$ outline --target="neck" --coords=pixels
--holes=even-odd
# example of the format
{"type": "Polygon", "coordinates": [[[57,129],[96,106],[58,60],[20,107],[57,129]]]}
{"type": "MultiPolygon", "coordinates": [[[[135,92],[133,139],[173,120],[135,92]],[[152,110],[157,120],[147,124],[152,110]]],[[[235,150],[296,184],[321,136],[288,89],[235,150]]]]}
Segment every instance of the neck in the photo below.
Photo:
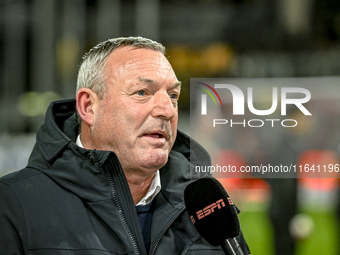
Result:
{"type": "Polygon", "coordinates": [[[136,205],[146,194],[149,188],[154,177],[154,174],[149,176],[142,180],[136,176],[130,175],[128,175],[125,173],[129,186],[133,200],[134,204],[136,205]]]}

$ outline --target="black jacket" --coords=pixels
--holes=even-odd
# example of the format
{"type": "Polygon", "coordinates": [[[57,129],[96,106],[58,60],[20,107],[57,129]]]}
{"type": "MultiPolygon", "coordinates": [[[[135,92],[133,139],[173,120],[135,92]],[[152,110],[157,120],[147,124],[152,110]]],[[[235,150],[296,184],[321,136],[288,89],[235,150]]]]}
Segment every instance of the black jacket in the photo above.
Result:
{"type": "MultiPolygon", "coordinates": [[[[78,147],[75,143],[78,132],[75,114],[75,100],[63,100],[51,104],[47,112],[45,122],[37,134],[37,140],[26,168],[3,177],[0,182],[0,255],[21,254],[39,255],[50,254],[96,254],[100,255],[117,254],[146,254],[138,220],[129,188],[117,157],[113,152],[106,151],[88,150],[78,147]]],[[[219,247],[213,247],[203,240],[190,220],[183,201],[183,191],[185,186],[192,181],[190,174],[191,165],[188,160],[190,154],[193,160],[200,159],[200,165],[210,164],[210,159],[206,152],[197,143],[191,155],[189,149],[190,141],[188,137],[179,132],[176,142],[166,165],[160,170],[162,187],[161,192],[155,197],[151,235],[150,254],[224,254],[219,247]]],[[[244,238],[240,236],[241,245],[246,249],[244,238]]]]}

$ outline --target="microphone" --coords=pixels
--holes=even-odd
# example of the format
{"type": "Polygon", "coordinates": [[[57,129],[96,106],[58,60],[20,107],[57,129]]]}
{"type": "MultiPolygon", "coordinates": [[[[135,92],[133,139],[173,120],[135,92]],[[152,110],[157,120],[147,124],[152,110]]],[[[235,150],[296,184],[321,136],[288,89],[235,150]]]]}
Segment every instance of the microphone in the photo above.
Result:
{"type": "Polygon", "coordinates": [[[209,177],[204,177],[193,182],[186,186],[184,193],[185,204],[191,220],[202,237],[210,244],[214,246],[221,246],[225,254],[232,255],[244,255],[235,237],[240,234],[240,225],[236,208],[232,201],[220,182],[213,178],[209,177]]]}

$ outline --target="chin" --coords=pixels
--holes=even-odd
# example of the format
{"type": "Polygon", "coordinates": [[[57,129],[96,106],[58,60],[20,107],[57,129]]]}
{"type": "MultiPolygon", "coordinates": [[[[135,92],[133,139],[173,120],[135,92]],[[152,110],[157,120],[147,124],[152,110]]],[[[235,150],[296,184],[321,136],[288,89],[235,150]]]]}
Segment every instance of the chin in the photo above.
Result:
{"type": "Polygon", "coordinates": [[[167,163],[168,159],[168,153],[164,153],[160,154],[156,153],[154,154],[152,154],[148,157],[143,160],[145,168],[151,169],[158,170],[164,166],[167,163]]]}

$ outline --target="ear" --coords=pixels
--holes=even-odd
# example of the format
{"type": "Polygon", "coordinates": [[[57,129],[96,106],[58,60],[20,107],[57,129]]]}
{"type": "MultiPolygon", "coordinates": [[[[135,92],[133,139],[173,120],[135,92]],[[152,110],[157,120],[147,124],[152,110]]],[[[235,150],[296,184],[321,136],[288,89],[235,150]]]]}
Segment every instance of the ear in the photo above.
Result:
{"type": "Polygon", "coordinates": [[[98,102],[98,98],[97,94],[90,89],[88,88],[80,88],[78,92],[76,98],[76,104],[78,113],[81,119],[89,125],[92,126],[94,122],[95,110],[96,112],[98,102]]]}

